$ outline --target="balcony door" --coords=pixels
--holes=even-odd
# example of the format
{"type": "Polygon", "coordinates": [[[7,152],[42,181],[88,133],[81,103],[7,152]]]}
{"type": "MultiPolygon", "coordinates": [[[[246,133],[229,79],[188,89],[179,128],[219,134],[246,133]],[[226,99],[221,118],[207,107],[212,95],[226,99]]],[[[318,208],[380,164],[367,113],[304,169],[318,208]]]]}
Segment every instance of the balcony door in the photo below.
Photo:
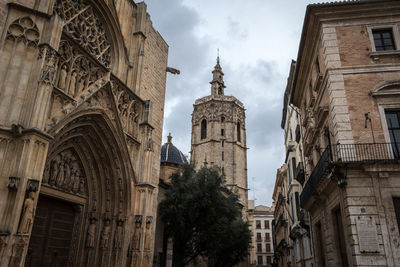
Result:
{"type": "Polygon", "coordinates": [[[396,110],[394,111],[387,111],[385,112],[387,124],[391,142],[394,155],[395,158],[400,158],[400,110],[396,110]]]}

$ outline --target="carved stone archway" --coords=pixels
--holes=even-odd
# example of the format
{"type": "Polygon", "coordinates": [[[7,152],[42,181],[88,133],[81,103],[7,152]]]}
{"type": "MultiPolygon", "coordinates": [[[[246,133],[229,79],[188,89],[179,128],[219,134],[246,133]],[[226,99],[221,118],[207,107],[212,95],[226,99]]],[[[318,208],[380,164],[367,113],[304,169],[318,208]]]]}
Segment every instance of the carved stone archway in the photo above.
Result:
{"type": "Polygon", "coordinates": [[[55,140],[49,151],[41,187],[40,194],[44,196],[49,196],[74,204],[77,209],[71,240],[69,264],[76,266],[120,266],[127,252],[129,240],[122,237],[129,231],[126,221],[129,214],[131,193],[130,180],[133,176],[128,165],[129,159],[122,139],[119,132],[101,110],[93,111],[73,115],[61,126],[57,127],[54,134],[55,140]]]}

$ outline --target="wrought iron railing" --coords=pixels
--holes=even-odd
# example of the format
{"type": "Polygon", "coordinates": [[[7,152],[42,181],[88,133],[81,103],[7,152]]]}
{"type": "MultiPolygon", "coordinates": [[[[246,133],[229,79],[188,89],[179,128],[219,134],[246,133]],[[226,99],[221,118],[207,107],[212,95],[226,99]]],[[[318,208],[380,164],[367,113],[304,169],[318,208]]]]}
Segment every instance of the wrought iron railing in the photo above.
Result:
{"type": "Polygon", "coordinates": [[[315,190],[322,178],[322,177],[331,163],[331,158],[330,147],[328,146],[322,154],[320,159],[311,174],[309,178],[304,187],[300,196],[300,205],[303,207],[312,194],[315,190]]]}
{"type": "Polygon", "coordinates": [[[399,159],[400,143],[363,143],[361,144],[343,144],[333,145],[331,150],[332,154],[332,161],[336,163],[365,163],[383,161],[388,161],[395,160],[399,159]]]}
{"type": "Polygon", "coordinates": [[[302,208],[314,192],[315,192],[316,188],[323,178],[333,165],[337,164],[338,165],[344,163],[366,163],[385,162],[398,161],[400,158],[400,143],[363,143],[361,144],[339,144],[328,146],[322,154],[320,159],[311,174],[304,187],[300,196],[300,204],[302,208]]]}

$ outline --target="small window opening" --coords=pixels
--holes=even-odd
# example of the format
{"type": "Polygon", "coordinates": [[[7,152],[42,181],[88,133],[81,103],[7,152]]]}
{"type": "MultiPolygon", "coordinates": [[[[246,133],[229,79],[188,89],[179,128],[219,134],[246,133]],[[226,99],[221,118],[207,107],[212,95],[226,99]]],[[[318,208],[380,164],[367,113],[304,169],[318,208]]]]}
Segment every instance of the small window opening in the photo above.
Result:
{"type": "Polygon", "coordinates": [[[317,75],[319,75],[321,72],[319,61],[318,57],[317,56],[315,64],[316,66],[317,75]]]}
{"type": "Polygon", "coordinates": [[[238,121],[237,126],[237,141],[241,142],[241,133],[240,124],[238,121]]]}
{"type": "Polygon", "coordinates": [[[201,122],[201,139],[205,139],[207,136],[207,123],[206,119],[203,119],[201,122]]]}
{"type": "Polygon", "coordinates": [[[222,152],[222,161],[224,161],[224,152],[222,152]]]}
{"type": "Polygon", "coordinates": [[[225,122],[225,117],[223,115],[221,118],[221,122],[225,122]]]}
{"type": "Polygon", "coordinates": [[[380,29],[372,30],[374,41],[376,51],[394,50],[396,49],[395,47],[392,29],[388,28],[389,29],[380,29]]]}
{"type": "Polygon", "coordinates": [[[224,129],[221,129],[221,136],[225,136],[225,134],[224,129]]]}

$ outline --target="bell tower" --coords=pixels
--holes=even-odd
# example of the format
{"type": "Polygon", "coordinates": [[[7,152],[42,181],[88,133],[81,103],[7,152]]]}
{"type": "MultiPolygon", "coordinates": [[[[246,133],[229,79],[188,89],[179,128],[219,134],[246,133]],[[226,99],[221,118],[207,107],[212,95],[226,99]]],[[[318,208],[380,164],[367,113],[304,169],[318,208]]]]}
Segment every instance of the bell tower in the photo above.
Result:
{"type": "Polygon", "coordinates": [[[243,104],[233,96],[229,96],[225,95],[224,74],[221,67],[218,55],[216,64],[212,72],[211,90],[211,94],[195,101],[192,117],[191,156],[191,161],[197,170],[203,166],[211,167],[214,166],[219,167],[225,176],[225,185],[239,195],[240,202],[244,207],[243,211],[246,212],[247,208],[247,150],[246,143],[245,110],[243,104]]]}
{"type": "Polygon", "coordinates": [[[215,66],[213,72],[212,70],[213,78],[211,82],[210,81],[211,87],[211,95],[224,95],[224,91],[225,87],[223,78],[224,74],[220,65],[220,60],[218,55],[217,59],[217,63],[215,66]]]}

